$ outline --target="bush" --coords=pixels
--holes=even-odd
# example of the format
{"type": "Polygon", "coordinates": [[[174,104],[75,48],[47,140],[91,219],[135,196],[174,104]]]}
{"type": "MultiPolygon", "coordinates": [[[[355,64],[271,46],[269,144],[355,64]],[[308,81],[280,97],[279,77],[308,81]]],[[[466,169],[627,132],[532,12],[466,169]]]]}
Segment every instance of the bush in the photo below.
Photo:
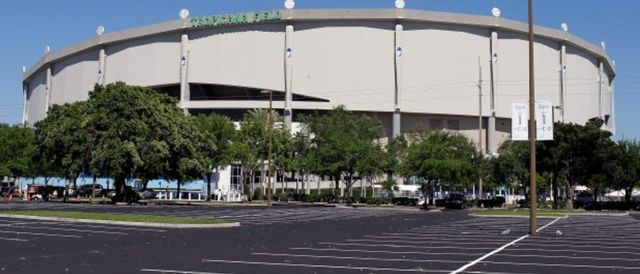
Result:
{"type": "Polygon", "coordinates": [[[367,198],[366,201],[367,204],[374,204],[379,205],[384,204],[388,204],[392,201],[389,198],[385,197],[370,197],[372,198],[367,198]]]}
{"type": "Polygon", "coordinates": [[[491,208],[496,207],[502,207],[505,203],[505,198],[503,197],[498,196],[490,199],[481,199],[479,202],[481,207],[491,208]]]}
{"type": "Polygon", "coordinates": [[[445,207],[445,199],[435,199],[435,206],[438,207],[445,207]]]}
{"type": "Polygon", "coordinates": [[[624,211],[633,209],[636,210],[640,207],[640,202],[634,201],[627,203],[628,202],[611,201],[607,201],[605,202],[595,202],[588,205],[584,207],[586,210],[617,210],[624,211]]]}

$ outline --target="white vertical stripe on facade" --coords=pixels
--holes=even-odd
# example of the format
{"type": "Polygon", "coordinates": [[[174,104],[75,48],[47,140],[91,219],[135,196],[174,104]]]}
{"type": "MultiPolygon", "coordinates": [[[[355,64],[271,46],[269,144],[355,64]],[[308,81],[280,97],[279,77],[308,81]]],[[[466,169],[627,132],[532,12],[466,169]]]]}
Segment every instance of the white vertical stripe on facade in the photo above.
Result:
{"type": "Polygon", "coordinates": [[[22,121],[22,125],[26,125],[28,117],[27,118],[28,110],[28,99],[27,95],[28,91],[28,84],[27,82],[23,82],[23,108],[22,121]]]}
{"type": "MultiPolygon", "coordinates": [[[[188,48],[189,38],[186,33],[181,35],[181,42],[179,63],[180,69],[180,106],[183,107],[185,102],[190,100],[188,80],[188,69],[189,63],[188,48]]],[[[184,111],[186,112],[188,111],[185,107],[184,111]]]]}
{"type": "Polygon", "coordinates": [[[560,115],[559,120],[564,123],[565,119],[565,112],[566,110],[565,101],[566,83],[567,85],[566,76],[567,67],[566,64],[566,47],[563,43],[561,46],[560,53],[560,75],[561,79],[560,84],[559,105],[560,107],[559,112],[560,110],[560,115]]]}
{"type": "Polygon", "coordinates": [[[292,97],[292,85],[293,69],[292,65],[293,53],[293,41],[294,27],[291,25],[287,25],[285,29],[285,47],[284,54],[285,76],[285,91],[284,114],[284,122],[287,129],[291,129],[292,117],[292,111],[291,107],[292,97]]]}
{"type": "Polygon", "coordinates": [[[598,83],[599,83],[598,88],[598,116],[599,118],[604,119],[603,105],[603,89],[604,91],[603,85],[605,84],[604,71],[604,66],[602,61],[600,61],[599,64],[599,69],[598,74],[599,72],[598,83]]]}
{"type": "Polygon", "coordinates": [[[394,99],[393,128],[393,132],[392,136],[395,137],[399,136],[401,132],[401,105],[400,107],[402,88],[402,55],[404,50],[403,45],[402,32],[403,34],[403,25],[398,23],[395,27],[395,37],[394,35],[395,43],[394,41],[395,49],[394,57],[395,65],[395,94],[394,99]]]}
{"type": "Polygon", "coordinates": [[[46,83],[45,87],[46,95],[44,110],[45,115],[48,110],[50,105],[52,93],[52,79],[53,81],[52,74],[52,68],[50,64],[47,68],[46,73],[46,83]]]}
{"type": "Polygon", "coordinates": [[[497,90],[498,60],[498,33],[494,31],[491,32],[490,47],[490,99],[490,115],[488,121],[487,144],[488,148],[487,152],[491,155],[495,155],[496,151],[495,137],[496,131],[496,111],[495,98],[497,90]]]}
{"type": "Polygon", "coordinates": [[[97,82],[100,86],[105,84],[105,77],[106,73],[105,69],[106,65],[106,53],[104,47],[99,50],[98,70],[98,78],[97,82]]]}

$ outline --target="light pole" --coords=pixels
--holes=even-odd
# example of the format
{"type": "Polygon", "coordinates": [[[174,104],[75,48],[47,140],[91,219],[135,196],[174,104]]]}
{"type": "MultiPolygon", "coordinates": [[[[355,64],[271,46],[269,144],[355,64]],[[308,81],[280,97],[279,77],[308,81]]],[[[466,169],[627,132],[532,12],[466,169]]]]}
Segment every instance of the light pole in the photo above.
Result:
{"type": "Polygon", "coordinates": [[[537,231],[536,216],[537,187],[536,186],[536,138],[535,105],[534,61],[534,49],[533,44],[534,40],[533,19],[533,0],[528,0],[528,19],[529,41],[529,129],[530,151],[530,235],[535,235],[537,231]]]}

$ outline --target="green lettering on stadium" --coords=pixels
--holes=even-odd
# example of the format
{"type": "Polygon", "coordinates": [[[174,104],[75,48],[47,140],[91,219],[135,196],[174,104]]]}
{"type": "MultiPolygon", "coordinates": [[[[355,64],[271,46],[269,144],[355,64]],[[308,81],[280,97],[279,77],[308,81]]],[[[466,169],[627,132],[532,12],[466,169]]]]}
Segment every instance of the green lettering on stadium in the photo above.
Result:
{"type": "Polygon", "coordinates": [[[265,22],[272,21],[276,21],[281,20],[282,15],[280,11],[264,11],[262,12],[258,12],[242,13],[222,15],[210,16],[196,17],[190,19],[192,26],[196,28],[201,27],[223,26],[228,25],[251,23],[265,22]]]}

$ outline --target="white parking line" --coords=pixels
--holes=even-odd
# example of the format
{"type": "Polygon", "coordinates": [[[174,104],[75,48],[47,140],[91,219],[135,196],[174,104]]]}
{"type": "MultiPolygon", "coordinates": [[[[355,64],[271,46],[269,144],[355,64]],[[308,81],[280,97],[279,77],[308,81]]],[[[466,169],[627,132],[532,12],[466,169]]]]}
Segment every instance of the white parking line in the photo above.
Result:
{"type": "MultiPolygon", "coordinates": [[[[517,243],[522,240],[527,238],[531,235],[527,234],[526,234],[525,235],[506,244],[491,252],[490,252],[483,256],[465,265],[450,273],[451,274],[455,274],[460,273],[472,266],[501,251],[508,247],[517,243]]],[[[553,221],[552,221],[545,225],[537,229],[536,232],[542,231],[542,230],[560,220],[560,218],[558,218],[553,221]]]]}
{"type": "Polygon", "coordinates": [[[120,232],[105,231],[97,230],[71,229],[73,228],[62,228],[42,227],[41,227],[19,226],[12,226],[17,228],[36,229],[50,230],[59,231],[67,231],[84,233],[95,234],[119,235],[129,235],[128,233],[120,232]]]}
{"type": "Polygon", "coordinates": [[[449,255],[470,256],[477,256],[485,254],[483,253],[467,253],[463,254],[459,252],[441,252],[437,253],[431,252],[424,252],[402,251],[395,251],[373,250],[351,249],[325,248],[320,248],[298,247],[288,248],[291,250],[296,250],[319,251],[343,252],[364,253],[368,253],[391,254],[404,254],[409,255],[407,254],[416,255],[436,255],[434,256],[443,255],[449,255]]]}
{"type": "Polygon", "coordinates": [[[507,265],[530,266],[552,267],[556,268],[554,271],[557,271],[557,268],[578,268],[597,269],[607,269],[612,270],[616,269],[621,270],[640,270],[640,267],[617,266],[613,265],[601,265],[567,264],[543,263],[516,262],[508,262],[486,261],[482,262],[488,264],[507,265]]]}
{"type": "Polygon", "coordinates": [[[533,248],[518,248],[512,247],[514,248],[507,248],[504,250],[517,251],[523,251],[546,252],[551,252],[568,253],[572,252],[581,253],[594,253],[599,254],[620,255],[635,255],[639,254],[636,252],[614,251],[603,251],[593,250],[571,249],[555,249],[533,248]]]}
{"type": "Polygon", "coordinates": [[[486,246],[488,242],[498,245],[502,244],[508,239],[496,239],[493,241],[477,241],[460,243],[454,242],[450,240],[434,240],[430,241],[410,240],[398,240],[376,239],[347,239],[346,242],[369,243],[380,243],[403,244],[418,244],[422,245],[441,244],[445,244],[451,246],[462,246],[475,245],[486,246]]]}
{"type": "Polygon", "coordinates": [[[28,241],[30,240],[18,238],[12,238],[0,237],[0,240],[7,241],[12,241],[23,242],[28,241]]]}
{"type": "Polygon", "coordinates": [[[342,269],[364,271],[364,270],[377,271],[402,272],[434,273],[447,273],[451,270],[431,270],[412,268],[414,269],[390,268],[371,267],[361,266],[362,267],[354,266],[323,265],[321,264],[310,264],[288,263],[265,262],[257,261],[227,260],[212,259],[203,259],[203,262],[208,263],[217,263],[238,264],[253,265],[274,266],[297,267],[311,268],[332,269],[342,269]]]}
{"type": "Polygon", "coordinates": [[[159,269],[140,269],[141,272],[148,272],[163,273],[167,273],[186,274],[230,274],[228,273],[208,272],[192,271],[179,270],[159,269]]]}
{"type": "Polygon", "coordinates": [[[0,233],[10,234],[25,235],[39,236],[52,237],[72,238],[82,238],[82,236],[75,235],[57,234],[45,233],[33,232],[13,231],[0,231],[0,233]]]}
{"type": "MultiPolygon", "coordinates": [[[[85,227],[92,228],[113,229],[124,230],[128,231],[151,232],[156,232],[161,233],[166,232],[166,230],[146,228],[125,227],[117,226],[94,225],[86,224],[62,223],[64,222],[38,222],[40,223],[35,223],[33,224],[44,225],[52,225],[68,227],[85,227]]],[[[33,227],[39,227],[37,226],[30,226],[33,227]]]]}
{"type": "Polygon", "coordinates": [[[416,249],[424,249],[428,250],[435,249],[443,249],[464,250],[490,250],[494,248],[488,247],[448,247],[442,246],[424,247],[412,245],[405,245],[383,244],[370,244],[350,243],[328,242],[321,242],[317,244],[323,245],[338,246],[353,246],[376,247],[386,247],[393,248],[416,249]]]}
{"type": "Polygon", "coordinates": [[[592,260],[596,261],[600,260],[605,261],[619,261],[636,262],[640,262],[640,259],[619,258],[607,257],[601,257],[579,256],[568,256],[556,255],[552,256],[548,255],[544,255],[522,254],[496,254],[495,257],[501,257],[524,258],[541,258],[560,259],[583,260],[592,260]]]}
{"type": "Polygon", "coordinates": [[[404,262],[427,263],[463,263],[467,262],[466,260],[462,261],[458,260],[446,260],[424,259],[391,258],[369,257],[360,257],[342,256],[320,255],[295,254],[287,253],[267,253],[255,252],[250,255],[266,256],[275,257],[286,257],[303,258],[326,259],[344,260],[357,261],[372,261],[395,262],[404,262]]]}

